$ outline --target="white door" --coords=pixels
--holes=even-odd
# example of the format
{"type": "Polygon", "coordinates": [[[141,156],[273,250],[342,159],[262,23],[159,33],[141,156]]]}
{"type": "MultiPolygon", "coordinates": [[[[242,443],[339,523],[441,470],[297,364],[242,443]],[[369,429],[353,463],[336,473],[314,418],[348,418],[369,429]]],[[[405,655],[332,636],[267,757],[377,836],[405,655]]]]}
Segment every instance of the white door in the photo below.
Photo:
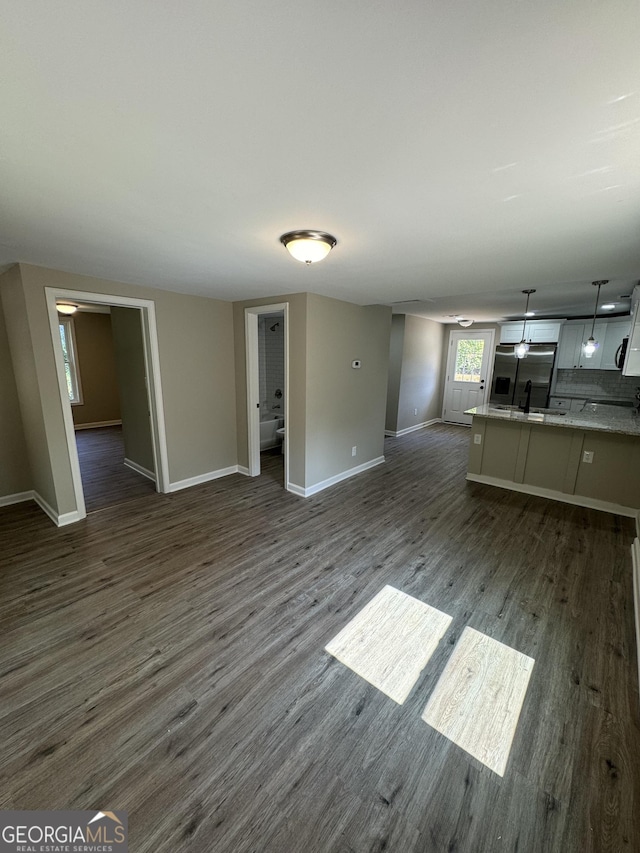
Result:
{"type": "Polygon", "coordinates": [[[452,330],[450,334],[443,408],[443,421],[471,425],[472,416],[464,414],[467,409],[481,405],[488,401],[493,366],[494,344],[495,334],[493,330],[471,332],[467,330],[452,330]]]}

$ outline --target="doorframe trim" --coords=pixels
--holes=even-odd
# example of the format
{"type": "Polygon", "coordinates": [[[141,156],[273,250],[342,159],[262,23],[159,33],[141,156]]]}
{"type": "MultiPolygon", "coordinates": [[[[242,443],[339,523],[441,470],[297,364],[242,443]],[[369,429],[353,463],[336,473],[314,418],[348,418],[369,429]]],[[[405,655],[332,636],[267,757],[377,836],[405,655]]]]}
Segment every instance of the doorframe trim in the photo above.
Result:
{"type": "Polygon", "coordinates": [[[74,491],[78,521],[87,516],[71,407],[68,397],[62,350],[59,344],[58,326],[57,299],[71,300],[89,304],[99,304],[140,309],[148,395],[149,400],[152,446],[154,459],[156,491],[163,493],[169,492],[169,471],[163,398],[161,381],[155,304],[152,300],[52,287],[44,287],[50,325],[59,393],[62,405],[66,440],[74,491]]]}
{"type": "MultiPolygon", "coordinates": [[[[457,333],[471,335],[475,333],[490,333],[489,349],[495,353],[495,342],[496,330],[487,328],[478,328],[471,332],[467,329],[457,328],[453,327],[449,329],[449,337],[447,347],[447,356],[445,370],[445,376],[442,406],[442,421],[448,423],[454,423],[445,420],[447,391],[447,385],[450,381],[450,369],[452,366],[452,336],[457,333]]],[[[494,367],[494,359],[490,359],[488,366],[485,388],[487,391],[487,400],[489,399],[494,367]]]]}
{"type": "Polygon", "coordinates": [[[289,479],[290,427],[289,412],[289,302],[282,302],[273,304],[245,307],[245,340],[246,362],[247,413],[248,458],[248,476],[256,476],[260,475],[260,438],[259,429],[260,423],[258,325],[258,319],[261,314],[268,314],[282,311],[284,319],[284,416],[286,433],[284,447],[284,487],[286,491],[292,491],[289,479]]]}

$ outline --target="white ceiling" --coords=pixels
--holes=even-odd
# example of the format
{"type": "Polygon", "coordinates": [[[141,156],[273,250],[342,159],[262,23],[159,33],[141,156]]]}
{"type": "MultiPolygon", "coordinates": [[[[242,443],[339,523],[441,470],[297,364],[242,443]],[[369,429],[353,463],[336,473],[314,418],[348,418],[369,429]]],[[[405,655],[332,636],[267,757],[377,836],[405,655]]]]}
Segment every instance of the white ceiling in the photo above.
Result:
{"type": "Polygon", "coordinates": [[[628,293],[640,273],[640,12],[629,0],[584,3],[579,0],[452,0],[442,3],[413,0],[328,0],[324,2],[187,0],[178,4],[146,0],[33,3],[0,0],[0,266],[19,261],[229,300],[307,290],[363,304],[422,300],[395,308],[445,321],[449,313],[462,313],[477,320],[522,315],[522,288],[538,288],[532,308],[569,314],[593,311],[593,279],[611,279],[610,292],[628,293]],[[334,233],[339,243],[324,262],[306,268],[289,257],[278,240],[283,231],[311,227],[334,233]]]}

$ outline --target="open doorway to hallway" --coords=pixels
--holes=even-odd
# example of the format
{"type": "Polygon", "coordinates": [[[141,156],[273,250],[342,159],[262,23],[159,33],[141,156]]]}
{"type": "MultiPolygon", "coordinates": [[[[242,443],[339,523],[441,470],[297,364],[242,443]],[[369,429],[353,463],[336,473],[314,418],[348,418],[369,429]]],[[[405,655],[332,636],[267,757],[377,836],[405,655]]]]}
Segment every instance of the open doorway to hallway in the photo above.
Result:
{"type": "MultiPolygon", "coordinates": [[[[73,314],[64,313],[59,316],[60,336],[86,508],[90,512],[155,492],[155,467],[146,374],[141,309],[127,307],[78,303],[73,314]]],[[[65,310],[65,302],[57,304],[58,310],[65,310]]]]}
{"type": "MultiPolygon", "coordinates": [[[[71,316],[79,305],[108,306],[115,338],[116,368],[123,426],[121,446],[124,450],[124,462],[132,470],[147,477],[152,488],[163,493],[169,491],[169,469],[159,364],[158,341],[154,301],[131,297],[45,287],[66,445],[59,445],[57,451],[61,467],[68,462],[76,509],[66,514],[77,520],[86,517],[87,511],[71,401],[73,397],[70,379],[69,355],[75,343],[71,334],[68,339],[69,348],[64,347],[58,304],[71,303],[71,316]]],[[[97,455],[88,448],[86,458],[97,455]]],[[[98,429],[110,425],[97,423],[98,429]]],[[[79,374],[79,389],[83,384],[79,374]]]]}

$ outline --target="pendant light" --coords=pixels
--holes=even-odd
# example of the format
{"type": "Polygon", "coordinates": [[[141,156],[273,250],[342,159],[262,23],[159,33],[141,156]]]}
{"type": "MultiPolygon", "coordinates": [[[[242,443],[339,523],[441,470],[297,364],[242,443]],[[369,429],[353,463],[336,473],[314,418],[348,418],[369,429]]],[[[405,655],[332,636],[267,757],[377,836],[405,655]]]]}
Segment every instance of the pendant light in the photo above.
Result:
{"type": "Polygon", "coordinates": [[[599,342],[594,339],[594,330],[601,286],[607,284],[609,280],[601,280],[592,282],[592,286],[597,286],[597,292],[592,323],[592,327],[590,336],[587,341],[583,342],[582,347],[582,353],[585,358],[592,358],[599,346],[599,342]]]}
{"type": "Polygon", "coordinates": [[[534,289],[526,289],[521,292],[527,296],[525,311],[523,318],[523,326],[521,342],[514,347],[514,353],[517,359],[521,359],[525,358],[529,351],[529,345],[525,339],[526,319],[528,312],[530,295],[537,291],[534,289]]]}
{"type": "Polygon", "coordinates": [[[331,235],[321,231],[311,230],[300,230],[286,233],[280,237],[280,241],[294,258],[308,265],[323,260],[338,241],[331,235]]]}

